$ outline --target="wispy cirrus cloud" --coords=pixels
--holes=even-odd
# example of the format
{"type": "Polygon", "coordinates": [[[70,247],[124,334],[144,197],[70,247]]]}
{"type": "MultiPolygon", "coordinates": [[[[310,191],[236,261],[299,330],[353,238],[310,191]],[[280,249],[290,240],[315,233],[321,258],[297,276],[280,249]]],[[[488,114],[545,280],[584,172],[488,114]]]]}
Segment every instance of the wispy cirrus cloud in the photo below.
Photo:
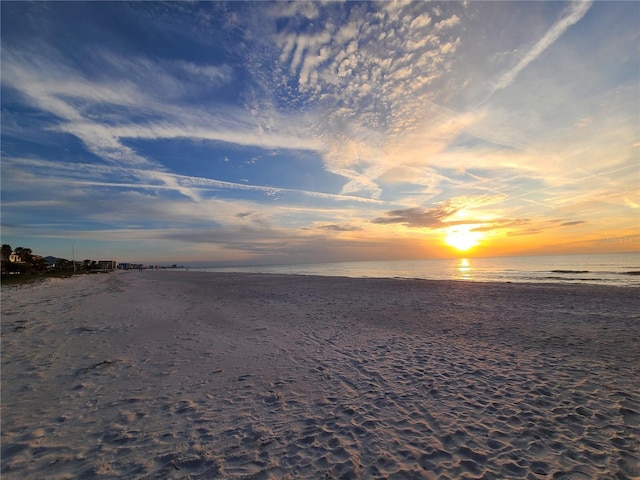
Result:
{"type": "Polygon", "coordinates": [[[303,196],[335,202],[348,202],[378,205],[385,204],[375,199],[305,190],[266,186],[232,182],[203,177],[181,175],[161,170],[154,170],[131,167],[58,162],[29,158],[5,158],[3,162],[3,172],[14,184],[14,188],[20,185],[20,176],[29,175],[25,188],[30,188],[30,184],[37,179],[42,184],[72,185],[148,190],[173,190],[195,201],[201,201],[201,193],[215,191],[231,191],[236,190],[256,192],[271,195],[276,193],[303,196]]]}
{"type": "MultiPolygon", "coordinates": [[[[172,72],[148,60],[124,59],[112,54],[104,56],[110,65],[118,66],[106,78],[99,80],[87,79],[79,72],[57,62],[49,62],[39,57],[23,61],[27,55],[12,53],[3,57],[3,82],[21,92],[36,106],[61,119],[54,128],[59,131],[73,134],[82,140],[89,150],[108,161],[142,165],[153,162],[123,144],[122,139],[133,138],[145,139],[186,138],[217,141],[270,148],[315,149],[318,145],[300,126],[309,125],[309,120],[299,116],[286,125],[288,119],[280,122],[276,132],[263,131],[245,110],[220,104],[215,114],[190,103],[171,102],[171,97],[184,95],[185,81],[175,77],[175,67],[172,72]],[[135,77],[120,75],[127,71],[137,72],[135,77]],[[116,80],[124,76],[128,81],[116,80]]],[[[184,62],[176,64],[189,73],[222,79],[227,75],[228,67],[199,66],[184,62]]],[[[192,84],[188,90],[194,95],[192,84]]]]}

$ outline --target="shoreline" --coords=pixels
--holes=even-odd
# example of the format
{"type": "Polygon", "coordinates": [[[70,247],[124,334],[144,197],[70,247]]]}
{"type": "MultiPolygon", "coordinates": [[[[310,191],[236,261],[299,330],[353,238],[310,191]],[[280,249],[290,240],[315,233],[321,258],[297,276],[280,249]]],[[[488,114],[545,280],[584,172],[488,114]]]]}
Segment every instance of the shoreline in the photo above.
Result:
{"type": "MultiPolygon", "coordinates": [[[[559,288],[634,289],[640,289],[640,285],[631,285],[592,283],[574,281],[557,282],[545,281],[519,281],[507,280],[503,281],[487,280],[447,279],[396,276],[392,277],[376,276],[323,275],[314,273],[289,273],[267,272],[221,271],[208,271],[195,268],[186,270],[158,269],[149,268],[141,271],[133,270],[122,270],[87,272],[68,275],[34,275],[32,279],[25,278],[24,281],[0,283],[0,288],[7,289],[15,287],[20,288],[40,285],[58,281],[99,274],[122,275],[135,275],[141,273],[178,275],[183,274],[198,274],[223,277],[228,276],[265,277],[290,278],[294,279],[305,278],[344,280],[356,280],[387,281],[465,284],[505,286],[509,285],[559,288]]],[[[625,274],[632,276],[640,275],[640,272],[633,271],[625,274]]]]}
{"type": "MultiPolygon", "coordinates": [[[[323,275],[315,273],[289,273],[267,272],[229,271],[209,271],[201,269],[193,268],[188,270],[160,270],[149,269],[144,271],[153,272],[161,272],[169,274],[202,274],[216,276],[245,276],[250,277],[254,276],[273,277],[290,277],[294,278],[309,277],[323,279],[358,280],[391,281],[408,281],[423,282],[446,283],[450,282],[457,283],[463,283],[485,285],[513,285],[524,286],[529,285],[533,286],[568,287],[588,288],[592,287],[601,288],[618,288],[631,289],[636,288],[640,289],[640,285],[630,285],[595,283],[581,282],[577,281],[573,282],[569,281],[562,282],[542,281],[520,281],[506,280],[502,281],[490,280],[448,279],[413,277],[395,276],[391,277],[383,276],[359,276],[337,275],[323,275]]],[[[640,275],[640,271],[636,272],[632,271],[623,274],[633,276],[640,275]]]]}
{"type": "Polygon", "coordinates": [[[2,291],[2,475],[8,478],[65,478],[83,476],[103,478],[314,478],[325,476],[336,478],[541,478],[618,476],[631,479],[640,475],[640,355],[640,301],[634,290],[606,286],[383,279],[270,274],[146,271],[68,278],[2,291]]]}

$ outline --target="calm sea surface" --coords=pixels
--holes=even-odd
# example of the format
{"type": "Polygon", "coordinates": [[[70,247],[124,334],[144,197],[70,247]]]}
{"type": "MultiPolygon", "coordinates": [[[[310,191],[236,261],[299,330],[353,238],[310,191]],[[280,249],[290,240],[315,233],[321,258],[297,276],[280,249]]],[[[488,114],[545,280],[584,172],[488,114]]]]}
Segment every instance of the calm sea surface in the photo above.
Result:
{"type": "Polygon", "coordinates": [[[225,267],[191,268],[192,271],[270,273],[331,276],[364,277],[409,278],[490,282],[517,282],[595,284],[622,286],[640,286],[640,252],[627,253],[598,254],[590,255],[536,256],[510,257],[438,259],[403,261],[377,261],[332,263],[297,265],[225,267]]]}

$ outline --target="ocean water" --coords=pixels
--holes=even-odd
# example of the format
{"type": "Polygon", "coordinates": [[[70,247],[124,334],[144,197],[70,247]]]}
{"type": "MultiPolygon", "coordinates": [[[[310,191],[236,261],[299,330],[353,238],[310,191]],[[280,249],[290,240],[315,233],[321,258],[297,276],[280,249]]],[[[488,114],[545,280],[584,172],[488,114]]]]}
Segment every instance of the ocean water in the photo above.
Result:
{"type": "Polygon", "coordinates": [[[193,271],[264,273],[332,276],[388,278],[408,278],[489,282],[513,282],[595,284],[618,286],[640,286],[640,252],[624,253],[544,256],[500,257],[413,260],[409,261],[376,261],[331,263],[296,265],[224,267],[190,268],[193,271]]]}

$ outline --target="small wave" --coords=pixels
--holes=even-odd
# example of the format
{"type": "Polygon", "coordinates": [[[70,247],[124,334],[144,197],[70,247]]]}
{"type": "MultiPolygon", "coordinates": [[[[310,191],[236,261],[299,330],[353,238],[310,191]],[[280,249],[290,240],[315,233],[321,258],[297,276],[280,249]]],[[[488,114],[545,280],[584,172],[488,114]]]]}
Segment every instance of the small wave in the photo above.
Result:
{"type": "Polygon", "coordinates": [[[622,272],[622,274],[627,275],[640,275],[640,271],[630,271],[626,272],[622,272]]]}
{"type": "Polygon", "coordinates": [[[591,273],[587,270],[552,270],[551,273],[573,274],[576,274],[591,273]]]}
{"type": "Polygon", "coordinates": [[[583,278],[573,277],[553,276],[542,277],[546,280],[553,280],[567,282],[576,282],[580,283],[589,282],[595,282],[599,283],[601,282],[605,283],[606,280],[599,278],[583,278]]]}

